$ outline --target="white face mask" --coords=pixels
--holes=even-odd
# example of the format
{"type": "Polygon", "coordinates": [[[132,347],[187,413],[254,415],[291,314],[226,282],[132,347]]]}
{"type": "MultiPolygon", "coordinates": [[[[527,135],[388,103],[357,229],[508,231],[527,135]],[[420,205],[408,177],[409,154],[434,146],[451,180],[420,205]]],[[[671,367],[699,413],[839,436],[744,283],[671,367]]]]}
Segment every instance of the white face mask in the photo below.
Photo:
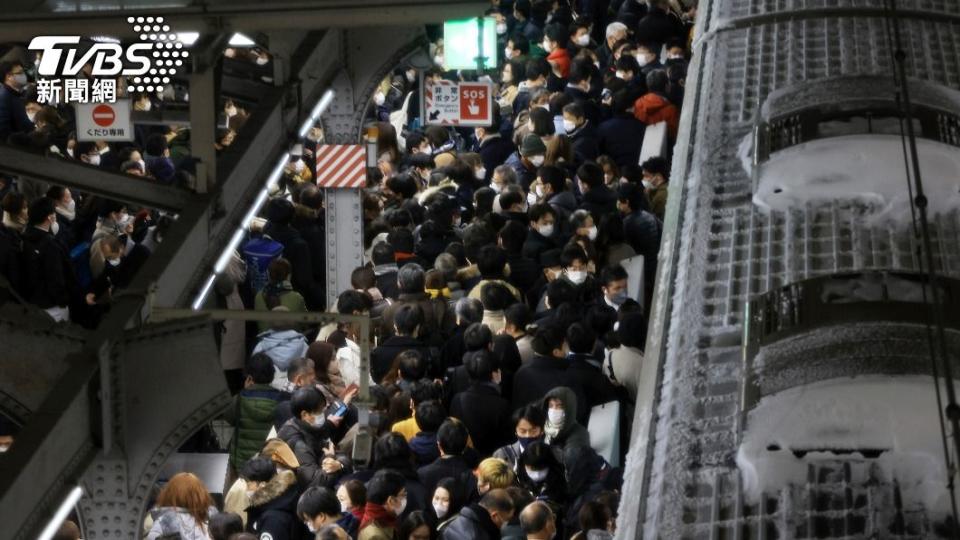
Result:
{"type": "Polygon", "coordinates": [[[304,523],[305,525],[308,529],[311,534],[316,533],[317,529],[314,525],[312,521],[305,521],[304,523]]]}
{"type": "Polygon", "coordinates": [[[297,161],[293,162],[293,167],[297,172],[301,172],[305,169],[305,164],[302,159],[298,159],[297,161]]]}
{"type": "Polygon", "coordinates": [[[74,213],[75,211],[76,205],[76,201],[72,198],[66,206],[66,209],[68,213],[74,213]]]}
{"type": "Polygon", "coordinates": [[[526,472],[531,481],[535,483],[540,483],[547,479],[548,473],[548,469],[537,470],[526,468],[526,472]]]}
{"type": "Polygon", "coordinates": [[[115,258],[113,259],[108,259],[107,262],[111,265],[109,266],[115,267],[119,266],[121,262],[121,258],[115,258]]]}
{"type": "Polygon", "coordinates": [[[496,32],[498,35],[502,35],[506,33],[507,29],[507,24],[505,23],[497,23],[496,26],[496,32]]]}
{"type": "Polygon", "coordinates": [[[543,185],[539,184],[535,187],[535,192],[537,197],[539,198],[543,198],[544,196],[544,189],[543,185]]]}
{"type": "Polygon", "coordinates": [[[505,56],[505,58],[509,59],[513,57],[513,53],[514,49],[510,47],[506,47],[504,50],[505,56]]]}
{"type": "Polygon", "coordinates": [[[544,40],[541,44],[541,48],[546,52],[548,53],[552,52],[553,49],[549,42],[545,38],[544,40]]]}
{"type": "Polygon", "coordinates": [[[434,501],[432,504],[436,514],[439,519],[445,517],[449,509],[449,504],[434,501]]]}
{"type": "Polygon", "coordinates": [[[443,66],[444,58],[442,55],[439,55],[434,57],[434,61],[437,65],[442,67],[443,66]]]}
{"type": "Polygon", "coordinates": [[[399,501],[397,507],[394,509],[396,517],[402,515],[406,507],[407,503],[407,498],[406,497],[397,500],[399,501]]]}
{"type": "Polygon", "coordinates": [[[669,60],[679,60],[684,59],[684,56],[681,54],[669,54],[668,57],[669,60]]]}
{"type": "Polygon", "coordinates": [[[66,151],[69,157],[70,156],[72,159],[74,156],[74,149],[72,148],[68,148],[66,151]]]}
{"type": "Polygon", "coordinates": [[[382,106],[385,102],[385,96],[383,92],[377,91],[374,96],[374,101],[377,106],[382,106]]]}
{"type": "Polygon", "coordinates": [[[587,276],[587,272],[585,271],[568,270],[566,274],[569,280],[573,283],[578,285],[584,282],[587,276]]]}
{"type": "Polygon", "coordinates": [[[574,131],[577,127],[575,123],[575,122],[568,120],[564,119],[563,122],[564,129],[568,134],[574,131]]]}
{"type": "Polygon", "coordinates": [[[0,453],[4,453],[8,451],[11,445],[7,444],[3,445],[0,445],[0,453]]]}
{"type": "Polygon", "coordinates": [[[56,221],[54,221],[51,226],[50,229],[51,234],[55,236],[58,234],[59,230],[59,223],[56,221]]]}
{"type": "Polygon", "coordinates": [[[552,408],[548,408],[548,418],[551,423],[557,425],[562,425],[565,419],[565,413],[564,409],[552,408]]]}
{"type": "Polygon", "coordinates": [[[255,61],[256,64],[261,66],[266,64],[269,62],[269,58],[264,56],[258,56],[255,61]]]}
{"type": "Polygon", "coordinates": [[[528,206],[531,206],[536,204],[538,200],[537,195],[537,194],[533,192],[529,192],[527,195],[527,202],[528,206]]]}
{"type": "Polygon", "coordinates": [[[480,168],[475,170],[475,178],[478,180],[482,180],[485,178],[486,174],[486,169],[483,167],[480,168]]]}
{"type": "Polygon", "coordinates": [[[616,74],[617,79],[626,80],[628,79],[626,73],[622,71],[617,71],[616,74]]]}
{"type": "Polygon", "coordinates": [[[554,224],[541,225],[537,230],[540,234],[545,237],[549,237],[553,235],[554,229],[554,224]]]}
{"type": "Polygon", "coordinates": [[[33,112],[28,112],[27,115],[29,119],[31,122],[35,122],[36,112],[37,111],[31,111],[33,112]]]}
{"type": "Polygon", "coordinates": [[[236,116],[238,112],[236,107],[235,106],[231,106],[226,108],[225,109],[225,113],[228,117],[232,117],[236,116]]]}
{"type": "Polygon", "coordinates": [[[592,226],[588,231],[588,235],[589,240],[594,241],[595,241],[598,233],[598,230],[596,226],[592,226]]]}
{"type": "Polygon", "coordinates": [[[590,39],[589,34],[584,34],[574,39],[574,41],[577,45],[581,47],[585,47],[589,45],[590,39]]]}
{"type": "Polygon", "coordinates": [[[538,156],[533,156],[529,158],[530,162],[536,167],[540,167],[544,162],[545,156],[541,155],[536,155],[538,156]]]}
{"type": "Polygon", "coordinates": [[[640,66],[640,67],[644,67],[650,63],[651,59],[646,54],[638,53],[636,56],[637,61],[640,66]]]}
{"type": "Polygon", "coordinates": [[[341,501],[340,503],[341,507],[341,511],[345,513],[349,511],[349,503],[346,501],[341,501]]]}
{"type": "Polygon", "coordinates": [[[409,83],[413,83],[416,79],[417,76],[416,71],[407,71],[405,75],[406,75],[406,78],[409,83]]]}
{"type": "Polygon", "coordinates": [[[315,428],[321,428],[325,423],[325,418],[322,412],[316,415],[315,415],[314,419],[311,424],[315,428]]]}
{"type": "Polygon", "coordinates": [[[495,193],[499,193],[503,190],[501,185],[494,182],[490,182],[489,186],[495,193]]]}
{"type": "Polygon", "coordinates": [[[654,188],[653,183],[647,180],[642,180],[642,184],[644,187],[645,188],[649,190],[654,188]]]}
{"type": "Polygon", "coordinates": [[[87,156],[88,160],[87,162],[91,165],[95,166],[99,166],[101,162],[100,155],[98,154],[94,154],[96,155],[89,155],[87,156]]]}

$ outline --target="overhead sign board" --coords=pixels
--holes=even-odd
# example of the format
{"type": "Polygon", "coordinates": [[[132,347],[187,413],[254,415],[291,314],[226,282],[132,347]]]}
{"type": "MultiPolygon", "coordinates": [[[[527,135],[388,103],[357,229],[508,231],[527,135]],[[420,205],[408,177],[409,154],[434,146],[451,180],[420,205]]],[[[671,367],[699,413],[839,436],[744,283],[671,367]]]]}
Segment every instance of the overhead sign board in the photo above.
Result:
{"type": "Polygon", "coordinates": [[[497,46],[496,19],[492,17],[449,21],[445,22],[443,28],[443,47],[444,69],[449,70],[467,69],[473,70],[478,68],[478,59],[481,55],[481,37],[483,64],[485,68],[494,68],[497,64],[497,46]]]}
{"type": "Polygon", "coordinates": [[[477,82],[464,82],[440,81],[425,90],[425,111],[428,125],[469,126],[488,126],[492,124],[493,106],[493,88],[491,83],[477,82]]]}
{"type": "Polygon", "coordinates": [[[99,140],[108,141],[133,141],[135,136],[131,119],[131,101],[127,99],[122,99],[112,103],[78,103],[74,104],[76,112],[77,140],[82,142],[99,140]]]}

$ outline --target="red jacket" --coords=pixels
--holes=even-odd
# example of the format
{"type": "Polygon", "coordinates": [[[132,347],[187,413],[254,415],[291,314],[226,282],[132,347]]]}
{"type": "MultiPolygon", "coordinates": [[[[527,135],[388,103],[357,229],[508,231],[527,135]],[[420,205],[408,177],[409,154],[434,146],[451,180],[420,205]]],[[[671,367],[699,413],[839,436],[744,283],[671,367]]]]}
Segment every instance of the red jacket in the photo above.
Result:
{"type": "Polygon", "coordinates": [[[637,119],[648,125],[652,125],[661,122],[666,122],[670,139],[675,141],[679,125],[679,112],[677,108],[665,98],[657,94],[651,92],[644,95],[635,102],[634,107],[634,114],[637,119]]]}
{"type": "Polygon", "coordinates": [[[561,74],[562,78],[568,78],[571,63],[571,59],[566,49],[557,48],[552,51],[547,58],[547,61],[552,65],[556,65],[561,74]]]}

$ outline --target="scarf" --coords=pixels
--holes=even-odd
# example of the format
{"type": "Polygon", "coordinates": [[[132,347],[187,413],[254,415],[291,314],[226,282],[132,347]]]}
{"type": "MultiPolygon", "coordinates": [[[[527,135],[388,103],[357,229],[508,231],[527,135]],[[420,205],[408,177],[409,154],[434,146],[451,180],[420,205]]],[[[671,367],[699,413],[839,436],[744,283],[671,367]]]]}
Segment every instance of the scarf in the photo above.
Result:
{"type": "Polygon", "coordinates": [[[386,263],[388,264],[374,265],[374,272],[376,276],[380,276],[389,273],[398,271],[398,267],[396,263],[386,263]]]}
{"type": "Polygon", "coordinates": [[[563,428],[563,424],[554,424],[548,419],[545,424],[544,430],[546,435],[545,440],[546,443],[549,444],[555,439],[557,438],[563,428]]]}
{"type": "Polygon", "coordinates": [[[71,222],[75,220],[76,216],[76,211],[70,211],[66,209],[56,205],[55,209],[56,213],[62,216],[71,222]]]}
{"type": "Polygon", "coordinates": [[[424,290],[430,295],[430,299],[435,299],[439,297],[447,298],[451,298],[451,290],[447,287],[440,289],[433,289],[429,288],[424,290]]]}
{"type": "Polygon", "coordinates": [[[395,528],[396,524],[396,517],[387,510],[384,506],[370,502],[366,502],[363,515],[360,525],[360,530],[371,524],[376,523],[376,525],[386,528],[395,528]]]}
{"type": "Polygon", "coordinates": [[[21,233],[25,230],[26,224],[25,222],[21,222],[18,218],[13,218],[8,212],[3,212],[3,217],[2,222],[4,226],[11,229],[21,233]]]}

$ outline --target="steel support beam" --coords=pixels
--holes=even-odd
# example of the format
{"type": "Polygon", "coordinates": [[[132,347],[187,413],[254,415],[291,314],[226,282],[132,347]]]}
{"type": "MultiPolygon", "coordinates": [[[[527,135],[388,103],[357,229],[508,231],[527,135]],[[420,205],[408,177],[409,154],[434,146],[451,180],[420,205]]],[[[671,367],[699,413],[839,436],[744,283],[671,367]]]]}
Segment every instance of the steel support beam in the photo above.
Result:
{"type": "MultiPolygon", "coordinates": [[[[298,107],[285,99],[293,86],[289,84],[283,87],[267,88],[262,100],[254,110],[244,129],[233,143],[221,156],[217,164],[218,186],[213,194],[227,211],[227,216],[209,222],[209,231],[197,231],[185,240],[192,247],[185,252],[190,254],[173,262],[170,269],[158,280],[155,300],[157,305],[168,307],[187,305],[197,292],[232,234],[241,224],[241,220],[266,181],[279,156],[291,143],[300,122],[298,107]]],[[[292,78],[297,81],[305,104],[315,103],[327,87],[335,72],[341,68],[339,51],[341,46],[337,32],[308,32],[290,57],[292,78]]]]}
{"type": "Polygon", "coordinates": [[[191,152],[192,157],[197,159],[195,174],[195,188],[198,193],[206,193],[212,190],[216,184],[216,150],[211,141],[216,141],[216,125],[218,97],[216,90],[215,70],[210,69],[190,75],[190,130],[191,152]]]}
{"type": "Polygon", "coordinates": [[[142,178],[107,171],[88,165],[73,161],[50,156],[44,156],[8,146],[0,145],[0,171],[13,175],[45,183],[62,185],[85,192],[119,200],[139,206],[175,211],[186,206],[196,195],[183,189],[164,185],[142,178]]]}
{"type": "Polygon", "coordinates": [[[0,19],[0,34],[8,41],[29,41],[37,35],[73,35],[80,29],[96,29],[96,33],[124,38],[135,38],[135,33],[125,19],[129,16],[162,16],[175,31],[257,31],[388,25],[403,25],[418,26],[460,17],[476,16],[489,6],[488,2],[472,0],[322,0],[316,1],[255,3],[239,4],[235,3],[194,5],[174,8],[153,8],[138,10],[103,10],[43,13],[6,12],[0,19]]]}
{"type": "MultiPolygon", "coordinates": [[[[366,109],[379,82],[393,69],[419,50],[424,41],[422,37],[422,26],[398,28],[365,28],[342,31],[344,38],[345,64],[354,68],[339,72],[332,85],[337,94],[333,103],[323,118],[326,142],[332,144],[356,144],[360,141],[366,109]]],[[[326,279],[327,305],[334,305],[338,292],[351,288],[350,276],[353,270],[364,263],[363,258],[362,207],[358,189],[328,189],[325,194],[327,253],[326,279]]]]}
{"type": "Polygon", "coordinates": [[[0,458],[0,521],[11,538],[21,539],[33,538],[72,485],[76,485],[103,443],[103,432],[114,427],[111,419],[102,417],[99,370],[101,356],[108,352],[129,325],[141,320],[148,292],[168,269],[172,261],[189,256],[184,250],[187,238],[202,221],[208,202],[201,198],[195,199],[180,211],[178,219],[151,257],[151,263],[140,270],[129,288],[117,297],[98,328],[94,331],[81,351],[65,358],[70,366],[38,408],[32,414],[11,449],[0,458]]]}

